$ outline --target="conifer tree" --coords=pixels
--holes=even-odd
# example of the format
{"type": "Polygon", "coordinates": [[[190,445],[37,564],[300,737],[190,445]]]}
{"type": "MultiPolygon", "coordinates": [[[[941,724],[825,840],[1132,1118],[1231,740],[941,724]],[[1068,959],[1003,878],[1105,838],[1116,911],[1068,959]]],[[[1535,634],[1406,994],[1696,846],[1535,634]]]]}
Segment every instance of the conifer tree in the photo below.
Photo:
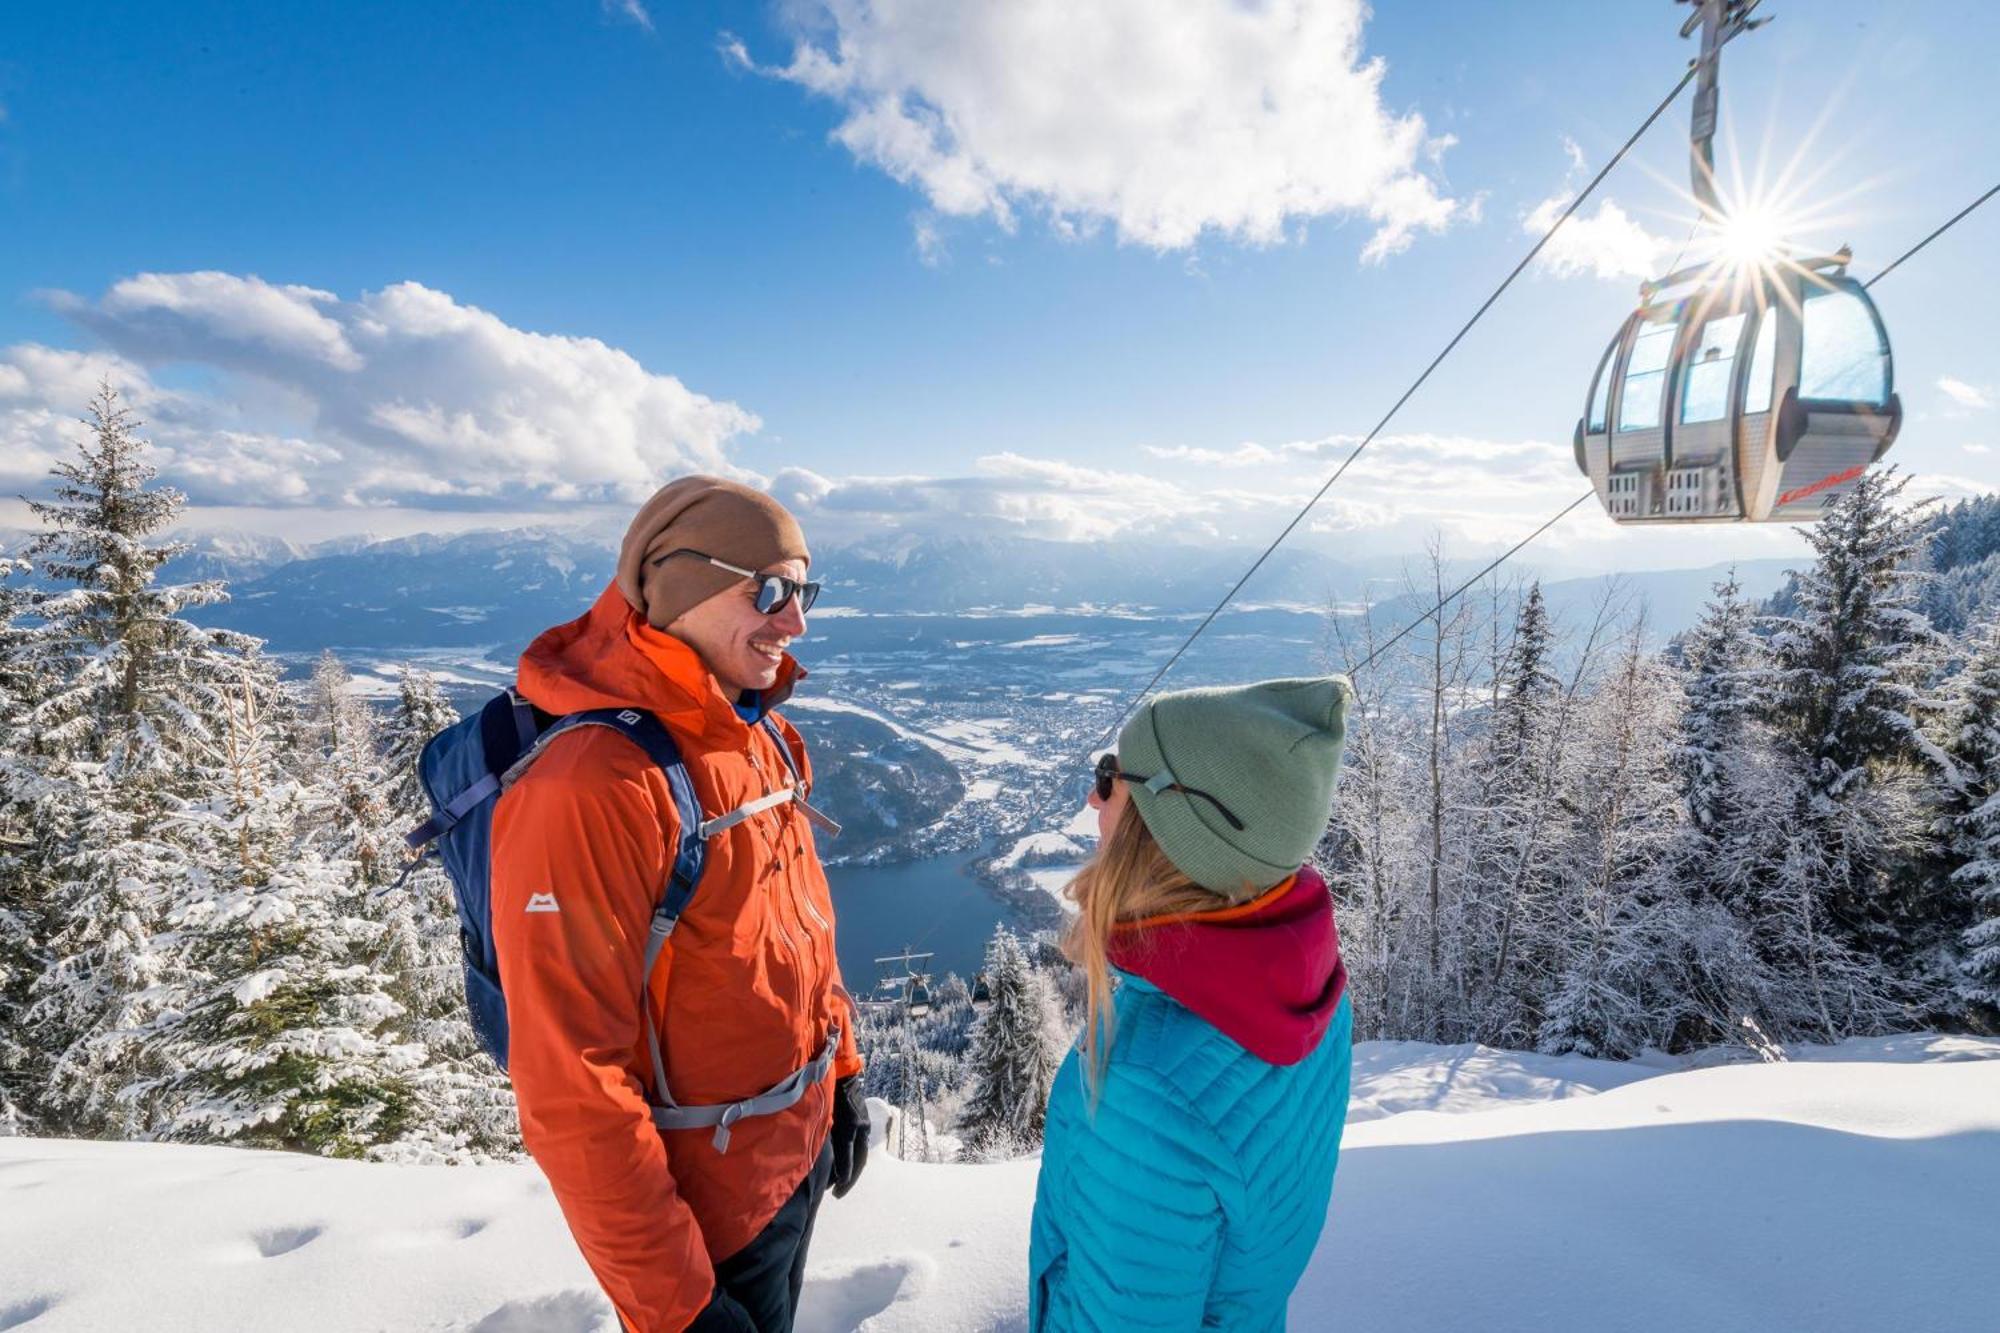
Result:
{"type": "Polygon", "coordinates": [[[400,865],[399,841],[387,797],[390,778],[385,770],[376,721],[367,703],[353,693],[351,676],[332,650],[324,650],[317,661],[307,687],[302,732],[305,768],[314,808],[315,844],[329,859],[352,866],[358,887],[380,888],[393,879],[400,865]]]}
{"type": "MultiPolygon", "coordinates": [[[[394,886],[370,894],[372,913],[383,927],[380,963],[392,979],[392,993],[405,1012],[400,1024],[409,1037],[426,1048],[426,1062],[411,1074],[411,1117],[399,1140],[373,1151],[376,1158],[417,1162],[461,1162],[519,1153],[518,1120],[509,1081],[482,1049],[466,1015],[458,916],[448,879],[434,860],[427,860],[399,874],[394,886]]],[[[400,678],[397,703],[383,727],[384,804],[391,832],[413,828],[432,813],[417,776],[422,746],[459,718],[430,673],[411,669],[400,678]]]]}
{"type": "Polygon", "coordinates": [[[93,399],[77,456],[56,465],[52,500],[30,502],[45,530],[27,549],[49,591],[35,599],[39,623],[24,657],[40,693],[26,715],[33,781],[28,872],[49,887],[41,918],[51,963],[34,982],[28,1016],[32,1042],[51,1062],[46,1098],[53,1127],[73,1132],[140,1133],[146,1112],[126,1093],[146,1076],[138,1034],[175,990],[177,949],[161,937],[164,914],[194,871],[186,850],[164,831],[164,819],[189,792],[191,754],[221,710],[221,692],[253,640],[195,626],[180,613],[223,598],[220,584],[163,585],[156,574],[181,546],[153,540],[185,503],[180,493],[157,485],[135,422],[107,383],[93,399]]]}
{"type": "Polygon", "coordinates": [[[1553,896],[1558,906],[1549,932],[1555,971],[1537,1035],[1538,1050],[1625,1058],[1666,1040],[1671,1023],[1663,1025],[1658,966],[1663,939],[1672,937],[1674,900],[1659,893],[1656,870],[1678,824],[1670,760],[1675,724],[1676,685],[1667,667],[1646,651],[1643,619],[1630,627],[1617,665],[1582,710],[1580,734],[1565,780],[1568,806],[1575,812],[1553,896]]]}
{"type": "Polygon", "coordinates": [[[1955,762],[1958,780],[1945,797],[1940,830],[1948,876],[1974,901],[1977,922],[1965,932],[1960,995],[1988,1030],[2000,1029],[2000,619],[1986,625],[1959,690],[1950,753],[1955,762]]]}
{"type": "Polygon", "coordinates": [[[1002,925],[989,942],[984,965],[991,1001],[975,1028],[970,1063],[973,1084],[961,1116],[960,1129],[969,1156],[991,1158],[1031,1150],[1041,1143],[1050,1086],[1063,1055],[1060,1008],[1048,980],[1030,965],[1018,939],[1002,925]]]}
{"type": "Polygon", "coordinates": [[[405,670],[399,679],[397,703],[383,727],[383,762],[390,780],[385,800],[400,818],[413,814],[418,822],[429,815],[428,799],[420,786],[419,763],[422,749],[437,734],[461,719],[457,709],[449,702],[434,673],[414,668],[405,670]]]}
{"type": "Polygon", "coordinates": [[[52,591],[38,599],[35,610],[44,622],[27,660],[47,685],[29,720],[46,748],[81,760],[109,765],[123,778],[171,779],[181,745],[204,734],[204,720],[219,711],[220,687],[235,676],[235,657],[252,644],[247,637],[199,627],[181,617],[182,611],[226,600],[226,588],[216,581],[167,586],[156,581],[161,566],[186,549],[185,544],[152,540],[177,517],[186,500],[179,491],[152,484],[156,476],[136,421],[107,384],[93,398],[86,421],[90,433],[74,458],[55,465],[54,499],[29,503],[45,530],[26,550],[52,591]]]}
{"type": "MultiPolygon", "coordinates": [[[[1916,605],[1925,537],[1920,513],[1895,508],[1908,479],[1890,472],[1867,474],[1804,533],[1818,558],[1796,583],[1797,614],[1778,623],[1771,638],[1772,686],[1768,715],[1796,794],[1787,827],[1788,849],[1779,860],[1797,880],[1782,895],[1800,900],[1800,913],[1816,922],[1815,932],[1859,963],[1880,958],[1891,970],[1919,944],[1909,931],[1927,914],[1924,887],[1896,870],[1914,853],[1923,764],[1948,771],[1950,761],[1924,736],[1923,719],[1936,706],[1919,673],[1937,636],[1916,605]]],[[[1852,1010],[1842,1019],[1842,1002],[1829,1004],[1826,1016],[1841,1033],[1882,1021],[1852,1010]]],[[[1862,1004],[1862,986],[1851,997],[1862,1004]]]]}
{"type": "Polygon", "coordinates": [[[1493,769],[1496,779],[1508,785],[1523,788],[1534,785],[1541,768],[1540,744],[1549,717],[1563,688],[1552,666],[1554,630],[1538,580],[1532,584],[1519,612],[1510,649],[1506,653],[1497,685],[1498,699],[1493,728],[1493,769]]]}
{"type": "Polygon", "coordinates": [[[411,1118],[411,1077],[425,1054],[397,1032],[403,1010],[390,993],[392,980],[371,961],[379,953],[381,928],[359,910],[367,890],[353,864],[329,859],[300,835],[305,793],[282,763],[282,697],[272,671],[246,669],[207,757],[203,799],[188,802],[177,815],[204,863],[190,900],[171,916],[191,983],[186,1001],[147,1026],[146,1045],[158,1074],[142,1087],[161,1135],[177,1139],[222,1141],[356,1157],[399,1137],[411,1118]]]}
{"type": "Polygon", "coordinates": [[[22,1132],[33,1122],[46,1072],[37,1068],[36,1050],[24,1040],[29,986],[48,966],[42,917],[46,889],[31,857],[31,788],[34,776],[24,753],[30,744],[24,717],[35,701],[35,679],[24,658],[31,631],[26,622],[31,599],[17,579],[30,568],[25,561],[0,556],[0,1137],[22,1132]]]}
{"type": "Polygon", "coordinates": [[[1753,919],[1763,908],[1756,888],[1777,842],[1770,819],[1788,814],[1774,798],[1766,717],[1769,683],[1764,642],[1755,634],[1753,609],[1743,598],[1734,571],[1715,587],[1701,619],[1685,636],[1678,736],[1672,755],[1672,772],[1683,816],[1657,867],[1663,909],[1674,926],[1659,941],[1662,999],[1675,1010],[1667,1047],[1735,1040],[1745,1016],[1774,1023],[1764,999],[1772,982],[1754,946],[1753,919]]]}
{"type": "Polygon", "coordinates": [[[1673,759],[1690,827],[1710,849],[1729,839],[1742,813],[1744,743],[1765,704],[1760,691],[1762,644],[1753,631],[1753,609],[1741,598],[1741,585],[1733,571],[1716,585],[1702,618],[1685,638],[1684,654],[1688,669],[1684,680],[1679,743],[1673,759]]]}
{"type": "Polygon", "coordinates": [[[1561,785],[1578,724],[1584,683],[1592,674],[1612,615],[1609,597],[1601,601],[1566,684],[1554,671],[1555,629],[1536,583],[1518,612],[1510,648],[1502,660],[1487,749],[1481,765],[1481,802],[1474,854],[1475,893],[1485,906],[1479,926],[1493,942],[1489,953],[1481,947],[1483,972],[1473,1031],[1481,1040],[1519,1046],[1535,1042],[1553,976],[1560,964],[1556,956],[1562,910],[1559,853],[1571,836],[1574,806],[1561,800],[1561,785]]]}

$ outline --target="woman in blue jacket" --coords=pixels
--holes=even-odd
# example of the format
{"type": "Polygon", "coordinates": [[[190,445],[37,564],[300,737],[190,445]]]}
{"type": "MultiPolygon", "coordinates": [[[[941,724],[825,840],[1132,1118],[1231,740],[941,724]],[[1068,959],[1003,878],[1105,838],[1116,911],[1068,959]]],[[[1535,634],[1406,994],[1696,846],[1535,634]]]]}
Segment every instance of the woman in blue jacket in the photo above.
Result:
{"type": "Polygon", "coordinates": [[[1052,1087],[1031,1240],[1030,1333],[1082,1330],[1283,1329],[1289,1296],[1312,1254],[1325,1220],[1348,1100],[1352,1023],[1329,892],[1306,860],[1326,829],[1343,742],[1347,682],[1333,677],[1171,693],[1154,698],[1122,729],[1117,753],[1100,759],[1093,796],[1101,834],[1098,852],[1068,890],[1080,907],[1067,946],[1088,980],[1087,1026],[1052,1087]]]}

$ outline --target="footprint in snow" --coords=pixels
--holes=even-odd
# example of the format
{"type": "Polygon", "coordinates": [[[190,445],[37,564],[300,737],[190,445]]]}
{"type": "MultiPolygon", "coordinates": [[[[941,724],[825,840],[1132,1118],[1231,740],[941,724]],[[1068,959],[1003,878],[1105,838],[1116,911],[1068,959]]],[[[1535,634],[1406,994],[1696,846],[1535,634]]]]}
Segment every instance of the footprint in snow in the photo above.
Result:
{"type": "Polygon", "coordinates": [[[315,1226],[278,1228],[256,1233],[252,1238],[261,1256],[265,1258],[274,1258],[296,1250],[318,1238],[322,1233],[322,1228],[315,1226]]]}
{"type": "Polygon", "coordinates": [[[794,1333],[856,1333],[869,1320],[922,1289],[921,1274],[929,1268],[929,1262],[921,1257],[897,1257],[884,1262],[864,1264],[842,1269],[817,1268],[807,1276],[794,1333]]]}
{"type": "Polygon", "coordinates": [[[371,1243],[378,1249],[392,1251],[417,1250],[452,1241],[468,1240],[480,1234],[491,1224],[486,1218],[462,1218],[422,1229],[402,1231],[385,1231],[378,1234],[371,1243]]]}
{"type": "Polygon", "coordinates": [[[619,1321],[601,1294],[593,1290],[573,1289],[549,1295],[506,1302],[469,1328],[466,1333],[617,1333],[619,1321]]]}
{"type": "Polygon", "coordinates": [[[27,1325],[52,1309],[57,1303],[56,1298],[48,1296],[36,1296],[21,1302],[0,1306],[0,1331],[17,1329],[27,1325]]]}

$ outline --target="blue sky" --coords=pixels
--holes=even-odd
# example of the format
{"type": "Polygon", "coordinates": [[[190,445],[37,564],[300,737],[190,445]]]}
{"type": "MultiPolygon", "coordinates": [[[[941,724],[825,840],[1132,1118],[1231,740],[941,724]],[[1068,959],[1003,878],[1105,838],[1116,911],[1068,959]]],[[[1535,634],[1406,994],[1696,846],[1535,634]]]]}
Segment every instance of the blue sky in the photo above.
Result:
{"type": "MultiPolygon", "coordinates": [[[[98,4],[75,0],[11,8],[0,65],[0,483],[32,492],[97,374],[124,386],[203,519],[300,534],[613,516],[676,470],[724,467],[768,482],[827,533],[998,530],[1053,536],[1264,540],[1528,245],[1524,220],[1581,183],[1672,83],[1692,51],[1665,0],[1545,5],[1310,3],[815,3],[98,4]]],[[[1631,302],[1638,274],[1670,260],[1688,231],[1683,100],[1589,205],[1565,266],[1525,277],[1340,485],[1313,539],[1378,551],[1414,548],[1435,527],[1465,553],[1521,534],[1579,490],[1566,443],[1597,355],[1631,302]]],[[[1777,20],[1728,50],[1721,155],[1757,181],[1793,171],[1802,244],[1853,244],[1864,277],[2000,177],[2000,101],[1990,94],[2000,5],[1765,0],[1777,20]]],[[[1910,422],[1894,457],[1941,495],[2000,487],[2000,352],[1987,317],[1999,205],[1974,217],[1879,290],[1910,422]]],[[[1568,562],[1641,567],[1795,551],[1794,533],[1628,533],[1580,513],[1548,542],[1568,562]]]]}

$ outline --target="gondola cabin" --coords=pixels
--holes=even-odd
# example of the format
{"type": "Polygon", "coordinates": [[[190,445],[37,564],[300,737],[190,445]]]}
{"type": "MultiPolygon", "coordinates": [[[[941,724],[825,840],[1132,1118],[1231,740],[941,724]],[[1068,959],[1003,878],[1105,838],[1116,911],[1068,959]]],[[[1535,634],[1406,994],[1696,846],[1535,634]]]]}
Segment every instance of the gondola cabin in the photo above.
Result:
{"type": "Polygon", "coordinates": [[[1868,293],[1846,273],[1849,253],[1824,258],[1778,260],[1758,266],[1688,269],[1642,287],[1642,300],[1601,360],[1574,436],[1575,457],[1610,517],[1621,523],[1812,521],[1887,452],[1897,436],[1902,417],[1887,334],[1868,293]]]}

